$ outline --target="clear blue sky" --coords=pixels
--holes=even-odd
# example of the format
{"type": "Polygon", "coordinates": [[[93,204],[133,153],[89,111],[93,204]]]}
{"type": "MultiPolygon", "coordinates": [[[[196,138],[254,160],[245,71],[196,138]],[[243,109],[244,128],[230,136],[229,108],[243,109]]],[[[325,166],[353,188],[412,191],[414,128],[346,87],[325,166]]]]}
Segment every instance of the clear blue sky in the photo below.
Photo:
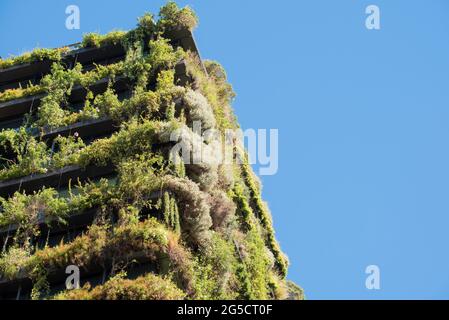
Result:
{"type": "MultiPolygon", "coordinates": [[[[278,175],[263,178],[264,196],[272,209],[278,238],[291,260],[289,277],[303,286],[309,299],[449,298],[449,25],[447,0],[375,0],[367,1],[345,0],[282,0],[272,1],[226,0],[217,1],[192,0],[178,2],[194,7],[201,19],[196,35],[203,57],[220,61],[225,67],[238,95],[234,107],[243,128],[278,128],[280,132],[280,162],[278,175]],[[381,31],[369,31],[364,27],[365,9],[370,4],[379,5],[381,12],[381,31]],[[365,267],[372,264],[381,267],[381,290],[374,292],[365,289],[365,267]]],[[[83,33],[91,31],[107,32],[115,28],[130,29],[145,11],[157,12],[164,1],[65,0],[49,1],[2,0],[0,6],[0,55],[16,54],[36,46],[51,47],[77,42],[83,33]],[[65,30],[65,6],[76,3],[81,8],[81,31],[65,30]]]]}

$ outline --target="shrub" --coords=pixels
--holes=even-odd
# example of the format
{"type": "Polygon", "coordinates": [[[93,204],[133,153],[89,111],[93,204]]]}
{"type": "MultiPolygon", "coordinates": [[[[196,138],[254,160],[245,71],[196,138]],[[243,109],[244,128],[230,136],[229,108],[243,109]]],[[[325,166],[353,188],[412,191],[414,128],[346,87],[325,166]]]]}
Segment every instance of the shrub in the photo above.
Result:
{"type": "Polygon", "coordinates": [[[36,95],[43,92],[44,90],[41,86],[35,85],[29,85],[28,87],[24,88],[12,89],[8,89],[2,92],[0,92],[0,103],[12,100],[26,97],[36,95]]]}
{"type": "Polygon", "coordinates": [[[151,71],[153,66],[150,62],[151,60],[143,55],[143,48],[140,43],[136,43],[130,46],[126,54],[126,57],[124,65],[124,75],[136,83],[136,89],[145,90],[148,84],[150,71],[151,71]]]}
{"type": "Polygon", "coordinates": [[[163,215],[163,219],[166,225],[176,232],[176,234],[179,234],[181,229],[180,224],[179,211],[177,203],[176,198],[170,196],[169,192],[164,192],[163,196],[162,207],[163,215]]]}
{"type": "Polygon", "coordinates": [[[86,97],[86,98],[83,109],[78,113],[74,119],[70,119],[70,116],[66,117],[66,123],[71,124],[69,123],[73,123],[73,121],[78,122],[87,121],[95,119],[98,119],[100,116],[100,112],[98,108],[92,103],[93,96],[92,92],[89,91],[86,97]]]}
{"type": "Polygon", "coordinates": [[[233,90],[232,85],[228,81],[226,72],[222,66],[216,61],[207,60],[203,63],[209,76],[217,86],[217,95],[219,100],[225,103],[230,104],[235,96],[235,92],[233,90]]]}
{"type": "Polygon", "coordinates": [[[233,195],[233,199],[237,206],[237,212],[239,216],[240,220],[240,224],[243,231],[247,231],[254,228],[254,213],[249,205],[248,200],[244,193],[244,190],[241,184],[235,183],[234,187],[232,195],[233,195]]]}
{"type": "Polygon", "coordinates": [[[246,292],[242,292],[244,299],[257,300],[265,300],[269,298],[269,274],[271,267],[271,261],[268,255],[263,239],[260,234],[256,229],[253,229],[248,232],[244,241],[240,249],[240,253],[242,257],[242,262],[244,265],[244,269],[246,273],[244,276],[249,278],[249,283],[250,285],[246,292]]]}
{"type": "Polygon", "coordinates": [[[183,49],[179,48],[175,51],[171,45],[170,46],[169,40],[160,37],[155,40],[150,40],[149,45],[149,51],[148,58],[152,65],[153,70],[159,71],[160,70],[174,67],[176,63],[183,59],[185,55],[183,49]]]}
{"type": "Polygon", "coordinates": [[[214,128],[216,124],[215,117],[213,111],[206,98],[200,93],[196,92],[192,90],[187,90],[186,94],[184,95],[183,100],[184,104],[188,111],[188,119],[189,123],[193,123],[195,121],[200,121],[203,129],[205,130],[209,129],[214,128]]]}
{"type": "Polygon", "coordinates": [[[50,222],[53,218],[62,223],[68,212],[68,206],[66,202],[58,197],[58,193],[53,189],[43,189],[31,195],[27,195],[17,192],[12,197],[7,200],[0,198],[0,205],[3,209],[3,211],[0,215],[0,227],[4,227],[9,225],[16,224],[23,228],[27,228],[42,221],[50,222]]]}
{"type": "Polygon", "coordinates": [[[168,279],[152,274],[148,274],[133,280],[125,279],[121,276],[116,276],[112,278],[103,285],[99,285],[92,289],[87,285],[81,289],[62,292],[54,297],[55,300],[181,300],[185,298],[185,293],[178,289],[174,283],[168,279]]]}
{"type": "Polygon", "coordinates": [[[69,211],[72,213],[78,213],[101,205],[105,203],[110,199],[114,197],[116,189],[115,183],[103,178],[98,182],[91,182],[83,184],[79,183],[77,186],[75,194],[72,191],[71,186],[69,186],[69,198],[67,199],[69,207],[69,211]]]}
{"type": "Polygon", "coordinates": [[[21,270],[21,268],[28,259],[29,259],[30,255],[29,250],[25,249],[27,248],[11,247],[8,252],[3,252],[0,257],[0,279],[6,279],[11,280],[17,277],[21,270]]]}
{"type": "Polygon", "coordinates": [[[2,135],[0,135],[0,146],[7,145],[13,150],[16,155],[16,159],[10,161],[4,168],[0,170],[0,180],[7,180],[37,173],[46,173],[47,171],[78,163],[81,152],[85,145],[81,138],[57,136],[54,141],[54,145],[59,151],[53,154],[54,150],[49,150],[44,142],[37,142],[34,137],[23,134],[10,135],[9,131],[9,136],[3,135],[4,139],[2,143],[2,135]]]}
{"type": "Polygon", "coordinates": [[[119,176],[118,176],[120,184],[118,190],[121,198],[126,200],[136,206],[141,208],[148,205],[148,201],[150,200],[152,192],[160,190],[162,183],[160,179],[155,173],[162,165],[162,157],[149,154],[136,157],[136,156],[120,163],[118,168],[119,176]]]}
{"type": "Polygon", "coordinates": [[[84,47],[99,47],[100,45],[100,43],[101,35],[97,33],[88,33],[84,35],[83,38],[81,46],[84,47]]]}
{"type": "Polygon", "coordinates": [[[38,115],[39,119],[36,123],[36,125],[47,128],[52,129],[66,125],[67,125],[66,118],[68,116],[68,112],[60,107],[61,102],[57,101],[62,99],[62,95],[57,94],[53,96],[47,96],[42,99],[42,104],[39,110],[38,115]]]}
{"type": "Polygon", "coordinates": [[[41,86],[47,94],[41,101],[38,111],[38,119],[35,124],[38,126],[52,128],[60,127],[67,124],[66,121],[67,111],[62,109],[61,105],[66,103],[66,96],[70,94],[75,83],[79,82],[81,70],[81,65],[79,64],[73,69],[69,70],[65,70],[63,66],[57,63],[53,64],[51,74],[44,77],[41,82],[41,86]]]}
{"type": "Polygon", "coordinates": [[[114,119],[118,121],[123,120],[128,120],[134,118],[146,117],[151,118],[159,109],[159,97],[157,93],[150,91],[137,90],[132,97],[122,102],[121,109],[110,110],[112,111],[111,115],[114,119]]]}
{"type": "Polygon", "coordinates": [[[191,31],[196,27],[198,23],[198,19],[195,13],[188,7],[180,9],[174,1],[169,1],[166,5],[161,8],[159,14],[160,18],[157,25],[160,30],[173,29],[178,30],[183,29],[187,29],[191,31]]]}
{"type": "Polygon", "coordinates": [[[77,84],[79,84],[86,89],[87,89],[94,84],[100,80],[104,79],[109,78],[109,84],[112,85],[115,81],[116,76],[120,75],[125,73],[126,66],[126,62],[120,61],[114,64],[104,65],[95,65],[95,69],[84,73],[80,73],[76,75],[77,77],[77,84]]]}
{"type": "Polygon", "coordinates": [[[0,131],[0,145],[1,155],[5,155],[6,157],[0,156],[0,163],[3,168],[7,167],[16,158],[25,151],[28,139],[28,135],[26,130],[23,126],[19,130],[7,129],[0,131]],[[10,155],[9,159],[6,155],[10,155]]]}
{"type": "Polygon", "coordinates": [[[153,16],[153,14],[149,13],[145,13],[143,16],[138,19],[138,23],[137,28],[143,31],[144,35],[145,36],[151,35],[155,30],[155,24],[153,16]]]}
{"type": "Polygon", "coordinates": [[[187,239],[196,245],[202,247],[206,246],[210,239],[210,229],[212,225],[212,222],[210,214],[210,208],[207,202],[206,194],[201,191],[200,190],[197,184],[187,179],[183,179],[168,175],[163,177],[163,189],[175,195],[179,202],[181,222],[181,228],[187,239]]]}
{"type": "Polygon", "coordinates": [[[226,194],[222,191],[217,191],[213,191],[209,199],[209,203],[211,208],[210,211],[214,230],[220,230],[226,229],[233,220],[235,216],[236,207],[233,201],[230,200],[226,194]]]}
{"type": "Polygon", "coordinates": [[[95,107],[99,110],[99,113],[103,116],[110,116],[115,119],[121,119],[122,105],[118,98],[113,89],[108,88],[104,93],[96,96],[93,103],[95,107]]]}
{"type": "Polygon", "coordinates": [[[126,35],[126,32],[122,31],[113,31],[105,35],[101,35],[97,33],[88,33],[83,36],[83,40],[81,46],[85,48],[88,47],[100,47],[110,45],[116,45],[121,44],[126,35]]]}
{"type": "Polygon", "coordinates": [[[50,160],[50,156],[45,143],[43,142],[38,142],[31,136],[27,141],[26,149],[23,154],[17,154],[17,160],[8,166],[0,170],[0,180],[7,180],[36,173],[43,173],[47,172],[47,168],[50,160]]]}
{"type": "Polygon", "coordinates": [[[168,126],[160,136],[161,142],[175,142],[177,145],[170,150],[171,161],[176,160],[181,156],[186,164],[185,167],[187,175],[190,179],[199,184],[202,191],[208,191],[215,187],[218,181],[218,166],[220,153],[217,151],[221,151],[215,141],[209,141],[207,145],[204,138],[185,125],[181,125],[177,128],[168,126]]]}
{"type": "Polygon", "coordinates": [[[158,74],[157,79],[156,89],[161,98],[161,100],[165,102],[165,103],[170,102],[173,100],[173,95],[175,87],[174,82],[175,77],[174,70],[163,70],[158,74]]]}
{"type": "Polygon", "coordinates": [[[80,151],[79,164],[84,167],[91,165],[105,166],[109,163],[119,163],[121,159],[149,152],[151,152],[153,143],[159,130],[158,122],[146,121],[140,124],[134,121],[127,124],[118,132],[114,134],[109,138],[98,139],[90,145],[80,151]]]}
{"type": "Polygon", "coordinates": [[[22,54],[21,56],[9,58],[4,60],[0,59],[0,70],[3,69],[9,68],[16,65],[35,62],[39,61],[48,60],[56,62],[61,60],[61,55],[69,51],[69,49],[65,47],[62,48],[54,49],[43,49],[39,48],[34,50],[31,52],[22,54]]]}
{"type": "Polygon", "coordinates": [[[55,138],[53,144],[59,149],[57,153],[56,152],[52,158],[52,166],[57,168],[61,168],[71,164],[77,163],[78,161],[81,149],[85,147],[85,145],[82,139],[73,136],[67,137],[59,136],[55,138]]]}
{"type": "Polygon", "coordinates": [[[172,270],[180,279],[185,279],[186,284],[191,277],[191,269],[189,265],[189,255],[182,246],[173,243],[169,231],[153,218],[140,223],[127,224],[116,227],[113,232],[108,232],[108,226],[91,226],[87,234],[76,238],[72,243],[62,244],[57,247],[38,250],[19,267],[29,277],[36,280],[43,270],[49,274],[70,264],[74,264],[86,268],[93,264],[103,264],[113,261],[117,264],[128,261],[134,257],[134,253],[144,254],[146,258],[155,263],[162,261],[164,257],[177,259],[169,261],[169,274],[172,270]]]}
{"type": "Polygon", "coordinates": [[[197,256],[194,269],[196,278],[195,287],[195,298],[200,300],[207,299],[218,300],[237,299],[237,293],[234,287],[238,285],[234,276],[238,263],[232,242],[225,240],[220,234],[213,232],[210,243],[203,253],[197,256]]]}

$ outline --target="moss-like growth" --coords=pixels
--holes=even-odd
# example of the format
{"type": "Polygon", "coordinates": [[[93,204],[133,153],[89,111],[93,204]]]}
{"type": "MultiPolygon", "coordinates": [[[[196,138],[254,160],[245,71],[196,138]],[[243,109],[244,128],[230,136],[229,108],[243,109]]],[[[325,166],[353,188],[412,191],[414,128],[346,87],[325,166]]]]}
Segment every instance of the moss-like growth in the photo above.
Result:
{"type": "Polygon", "coordinates": [[[181,300],[185,298],[185,293],[180,290],[172,281],[153,274],[149,274],[133,280],[125,279],[121,276],[117,276],[112,278],[103,285],[92,288],[88,285],[80,289],[63,292],[52,298],[55,300],[181,300]]]}
{"type": "Polygon", "coordinates": [[[26,88],[8,89],[0,93],[0,103],[12,100],[35,95],[44,92],[44,88],[38,85],[30,85],[26,88]]]}

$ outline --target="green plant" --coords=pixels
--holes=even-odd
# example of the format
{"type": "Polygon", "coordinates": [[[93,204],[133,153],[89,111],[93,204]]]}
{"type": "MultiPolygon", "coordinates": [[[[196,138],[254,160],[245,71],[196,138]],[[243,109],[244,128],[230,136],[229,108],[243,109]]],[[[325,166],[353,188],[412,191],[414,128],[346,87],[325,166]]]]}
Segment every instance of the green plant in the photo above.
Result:
{"type": "Polygon", "coordinates": [[[68,213],[68,206],[67,202],[59,198],[57,193],[54,189],[48,188],[50,189],[43,189],[31,195],[27,195],[16,192],[12,197],[7,200],[0,198],[0,206],[4,209],[0,215],[0,227],[16,224],[25,228],[34,224],[45,221],[48,223],[53,220],[63,222],[68,213]]]}
{"type": "Polygon", "coordinates": [[[70,185],[69,198],[66,200],[68,204],[69,208],[69,212],[74,213],[80,213],[85,211],[85,210],[100,206],[104,203],[107,203],[110,199],[114,198],[116,190],[116,186],[114,182],[103,178],[96,182],[91,182],[83,184],[79,183],[76,188],[74,194],[70,185]]]}
{"type": "Polygon", "coordinates": [[[240,218],[240,224],[243,231],[249,231],[255,227],[254,220],[254,214],[248,202],[247,198],[244,193],[244,190],[242,185],[238,183],[234,184],[233,194],[232,192],[233,199],[236,204],[238,213],[240,218]]]}
{"type": "Polygon", "coordinates": [[[19,130],[7,129],[0,131],[0,148],[1,152],[0,163],[0,168],[5,168],[10,164],[14,162],[14,158],[16,158],[25,151],[28,139],[28,135],[26,130],[23,126],[19,130]]]}
{"type": "Polygon", "coordinates": [[[78,63],[74,69],[66,70],[59,64],[54,63],[52,67],[52,73],[44,77],[41,82],[41,86],[47,94],[41,101],[41,104],[38,111],[38,120],[36,121],[36,125],[41,127],[56,128],[67,124],[65,120],[68,112],[60,106],[67,103],[66,98],[70,94],[75,83],[79,81],[81,70],[81,65],[78,63]]]}
{"type": "MultiPolygon", "coordinates": [[[[261,198],[261,193],[253,177],[254,173],[252,171],[246,155],[242,156],[244,160],[241,166],[242,170],[242,174],[250,193],[250,202],[253,208],[253,209],[260,221],[262,226],[266,232],[266,241],[267,245],[273,253],[276,260],[276,266],[278,269],[281,276],[285,278],[287,274],[288,265],[288,261],[286,257],[281,251],[278,243],[275,238],[271,215],[266,205],[261,198]]],[[[243,154],[241,150],[239,154],[243,154]]]]}
{"type": "Polygon", "coordinates": [[[79,157],[81,150],[86,146],[81,138],[77,138],[73,136],[67,137],[59,136],[55,138],[53,144],[58,147],[58,152],[55,153],[52,158],[52,167],[61,168],[78,162],[79,157]]]}
{"type": "Polygon", "coordinates": [[[207,246],[211,236],[210,229],[212,225],[212,221],[210,215],[210,208],[207,202],[206,194],[199,190],[198,185],[187,179],[183,179],[168,175],[163,178],[163,188],[175,195],[179,202],[180,209],[181,227],[188,240],[201,247],[207,246]]]}
{"type": "Polygon", "coordinates": [[[187,69],[188,73],[194,80],[196,85],[212,107],[216,120],[218,128],[222,131],[229,129],[234,129],[238,127],[236,118],[231,107],[231,103],[235,96],[231,86],[227,82],[226,74],[216,72],[221,68],[217,63],[205,61],[204,66],[212,71],[210,76],[206,75],[202,66],[202,63],[194,54],[188,53],[185,58],[187,63],[187,69]]]}
{"type": "Polygon", "coordinates": [[[150,73],[153,67],[148,56],[144,56],[143,47],[138,41],[134,45],[130,46],[127,52],[125,60],[124,75],[136,83],[136,90],[145,90],[147,87],[150,73]]]}
{"type": "Polygon", "coordinates": [[[206,299],[223,300],[234,299],[238,298],[235,288],[237,285],[237,280],[234,276],[236,269],[238,266],[238,262],[232,242],[225,239],[218,233],[213,233],[211,239],[210,243],[202,255],[197,256],[195,263],[195,274],[197,278],[196,285],[196,298],[201,300],[206,299]]]}
{"type": "Polygon", "coordinates": [[[233,223],[235,218],[236,206],[232,200],[228,196],[224,191],[215,190],[210,192],[210,196],[209,201],[211,209],[210,211],[213,224],[213,229],[217,231],[220,230],[225,230],[230,227],[230,224],[233,223]]]}
{"type": "Polygon", "coordinates": [[[177,48],[175,51],[170,44],[168,39],[160,37],[155,40],[150,40],[149,45],[149,51],[148,58],[152,65],[154,71],[159,71],[162,69],[166,69],[174,67],[176,63],[185,57],[185,53],[182,48],[177,48]]]}
{"type": "Polygon", "coordinates": [[[109,261],[121,262],[133,257],[132,253],[139,252],[143,254],[151,261],[156,262],[165,257],[171,260],[169,268],[180,277],[185,279],[184,283],[187,284],[190,277],[189,255],[184,248],[169,239],[176,239],[165,227],[154,219],[149,219],[141,223],[126,224],[116,227],[113,233],[108,232],[108,226],[91,226],[87,234],[79,237],[69,244],[62,244],[57,247],[38,250],[31,256],[14,265],[28,277],[35,280],[39,280],[41,285],[46,282],[43,274],[64,268],[69,264],[74,264],[80,267],[87,267],[95,263],[105,263],[109,261]]]}
{"type": "Polygon", "coordinates": [[[16,278],[19,274],[22,267],[29,258],[30,256],[29,248],[11,247],[8,252],[3,252],[0,256],[0,279],[12,279],[16,278]]]}
{"type": "Polygon", "coordinates": [[[131,98],[127,99],[122,103],[121,110],[112,111],[111,116],[118,121],[122,120],[126,120],[142,118],[150,118],[159,111],[160,103],[159,105],[160,100],[158,94],[152,91],[136,90],[131,98]]]}
{"type": "Polygon", "coordinates": [[[181,229],[180,222],[179,211],[176,199],[175,197],[170,197],[169,193],[168,192],[164,192],[163,199],[163,215],[165,223],[168,226],[178,234],[180,233],[181,229]]]}
{"type": "Polygon", "coordinates": [[[138,22],[137,29],[142,31],[143,34],[142,37],[148,36],[152,35],[155,31],[155,24],[153,14],[149,13],[145,13],[142,17],[138,18],[138,22]]]}
{"type": "Polygon", "coordinates": [[[160,18],[157,25],[160,30],[173,29],[177,30],[182,29],[187,29],[191,31],[197,26],[198,22],[198,18],[194,12],[188,7],[180,9],[174,1],[169,1],[166,5],[161,8],[159,14],[160,18]]]}
{"type": "Polygon", "coordinates": [[[33,281],[33,285],[31,293],[31,300],[38,300],[48,295],[50,291],[50,287],[49,283],[47,279],[48,271],[41,262],[39,262],[32,267],[31,271],[29,271],[29,276],[33,281]]]}
{"type": "Polygon", "coordinates": [[[94,165],[103,166],[111,162],[114,163],[119,163],[121,159],[141,154],[152,151],[152,144],[155,139],[157,133],[159,132],[160,124],[152,121],[145,121],[141,123],[134,121],[127,124],[118,132],[114,134],[109,138],[99,139],[82,150],[80,151],[79,164],[84,167],[91,164],[94,165]]]}
{"type": "Polygon", "coordinates": [[[105,35],[103,35],[96,33],[88,33],[83,36],[83,40],[81,44],[81,47],[100,47],[110,45],[116,45],[121,44],[126,35],[126,31],[121,31],[117,30],[119,31],[113,31],[105,35]]]}
{"type": "Polygon", "coordinates": [[[90,285],[86,285],[81,289],[63,292],[55,296],[53,299],[58,300],[181,300],[185,298],[185,293],[178,288],[171,280],[152,274],[147,274],[134,280],[124,279],[121,274],[112,278],[103,285],[97,286],[91,289],[90,285]]]}
{"type": "Polygon", "coordinates": [[[104,93],[96,96],[94,100],[93,104],[99,111],[100,115],[105,116],[110,116],[117,120],[121,119],[122,108],[122,104],[119,100],[117,94],[115,94],[114,89],[108,88],[104,93]]]}
{"type": "Polygon", "coordinates": [[[160,104],[167,109],[168,108],[173,108],[173,116],[172,121],[175,116],[175,109],[176,103],[174,102],[180,99],[185,93],[185,89],[181,87],[175,85],[175,73],[173,69],[165,70],[160,71],[157,77],[156,88],[156,92],[159,97],[160,104]]]}
{"type": "Polygon", "coordinates": [[[39,61],[48,60],[56,62],[61,60],[62,55],[68,52],[70,50],[64,46],[63,48],[53,49],[43,49],[39,48],[27,53],[17,57],[12,57],[4,60],[0,59],[0,70],[3,69],[9,68],[16,65],[35,62],[39,61]]]}
{"type": "Polygon", "coordinates": [[[121,199],[126,199],[138,208],[151,207],[152,205],[151,197],[153,192],[160,190],[162,184],[158,174],[163,171],[163,157],[156,155],[150,154],[147,155],[135,156],[121,162],[118,168],[120,184],[118,190],[121,199]]]}
{"type": "Polygon", "coordinates": [[[287,286],[289,295],[289,298],[295,300],[305,300],[304,290],[292,281],[288,280],[287,282],[287,286]]]}
{"type": "Polygon", "coordinates": [[[43,173],[47,172],[47,168],[50,160],[50,155],[46,145],[44,142],[37,142],[35,138],[29,137],[26,142],[26,146],[21,154],[17,154],[16,160],[11,162],[8,166],[0,170],[0,181],[5,180],[11,179],[36,173],[43,173]]]}
{"type": "Polygon", "coordinates": [[[8,89],[0,93],[0,102],[4,102],[29,96],[32,96],[43,92],[44,91],[42,87],[37,85],[29,85],[28,87],[24,88],[12,89],[8,89]]]}
{"type": "Polygon", "coordinates": [[[183,98],[183,101],[188,111],[188,122],[191,123],[197,121],[201,122],[202,128],[205,130],[215,128],[216,124],[215,116],[210,105],[205,97],[201,93],[191,90],[187,90],[187,91],[183,98]]]}

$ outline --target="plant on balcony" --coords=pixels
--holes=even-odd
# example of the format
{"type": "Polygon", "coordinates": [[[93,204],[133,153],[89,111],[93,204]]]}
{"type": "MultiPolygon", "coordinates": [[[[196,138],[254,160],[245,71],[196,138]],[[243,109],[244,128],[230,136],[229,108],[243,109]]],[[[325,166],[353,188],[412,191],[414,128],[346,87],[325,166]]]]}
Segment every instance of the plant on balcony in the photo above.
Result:
{"type": "Polygon", "coordinates": [[[13,66],[27,63],[31,63],[39,61],[47,60],[55,62],[61,60],[63,54],[67,53],[70,50],[66,47],[55,49],[41,49],[39,48],[27,53],[20,55],[22,56],[7,58],[9,59],[0,59],[0,70],[9,68],[13,66]]]}
{"type": "Polygon", "coordinates": [[[120,44],[122,40],[125,36],[127,32],[118,30],[117,31],[113,31],[105,35],[103,35],[96,33],[90,33],[86,34],[83,36],[83,40],[81,44],[82,47],[98,47],[112,45],[116,45],[120,44]]]}
{"type": "Polygon", "coordinates": [[[184,300],[185,294],[169,279],[152,274],[148,274],[140,277],[134,280],[125,279],[126,274],[120,274],[113,277],[104,284],[93,288],[88,284],[81,289],[68,291],[59,294],[52,299],[57,300],[184,300]]]}
{"type": "Polygon", "coordinates": [[[23,150],[23,153],[17,154],[17,158],[10,163],[7,167],[0,170],[0,181],[7,180],[19,177],[37,173],[47,173],[50,160],[50,154],[45,143],[43,142],[39,142],[33,137],[29,137],[26,141],[26,146],[23,150]]]}

